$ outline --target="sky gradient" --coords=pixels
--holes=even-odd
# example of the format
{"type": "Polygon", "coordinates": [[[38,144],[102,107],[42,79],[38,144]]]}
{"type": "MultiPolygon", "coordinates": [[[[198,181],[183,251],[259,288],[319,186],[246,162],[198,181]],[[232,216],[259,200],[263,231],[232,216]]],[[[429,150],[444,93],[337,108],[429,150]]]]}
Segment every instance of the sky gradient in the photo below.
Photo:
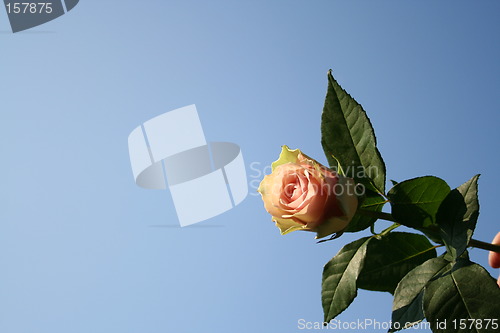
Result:
{"type": "MultiPolygon", "coordinates": [[[[86,333],[299,332],[298,320],[321,321],[323,317],[320,295],[322,266],[344,245],[368,233],[347,234],[335,241],[316,245],[313,233],[297,232],[281,237],[254,190],[273,160],[277,159],[282,144],[299,149],[326,164],[320,141],[320,118],[327,86],[327,71],[331,68],[336,79],[365,108],[377,134],[379,149],[386,163],[388,179],[401,180],[429,174],[443,178],[454,188],[480,172],[479,189],[481,213],[474,238],[489,242],[500,229],[498,218],[498,172],[500,60],[499,1],[264,1],[110,1],[82,0],[70,13],[36,28],[12,35],[5,11],[0,10],[0,39],[2,54],[0,67],[2,182],[0,190],[0,332],[10,333],[86,333]],[[169,192],[140,189],[133,181],[126,140],[130,132],[143,122],[165,112],[191,104],[197,106],[207,140],[235,142],[242,148],[250,184],[249,198],[233,210],[195,226],[180,229],[169,192]]],[[[391,295],[361,290],[351,307],[337,318],[343,321],[374,319],[381,322],[390,321],[391,295]]],[[[487,251],[473,249],[471,259],[487,267],[487,251]]],[[[380,221],[375,229],[379,230],[390,224],[380,221]]],[[[488,268],[496,277],[499,271],[488,268]]]]}

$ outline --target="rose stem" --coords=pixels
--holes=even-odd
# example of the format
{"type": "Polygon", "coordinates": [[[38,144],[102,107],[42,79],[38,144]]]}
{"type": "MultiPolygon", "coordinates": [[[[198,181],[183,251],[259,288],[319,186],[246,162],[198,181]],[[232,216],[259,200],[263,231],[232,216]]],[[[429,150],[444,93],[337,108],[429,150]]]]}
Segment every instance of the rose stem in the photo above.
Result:
{"type": "MultiPolygon", "coordinates": [[[[467,246],[477,248],[494,252],[500,253],[500,245],[493,244],[473,239],[472,238],[467,246]]],[[[398,223],[397,222],[392,215],[388,213],[380,212],[358,209],[357,213],[361,215],[376,218],[385,220],[398,223]]],[[[389,232],[396,227],[392,226],[382,232],[385,234],[389,232]]]]}
{"type": "Polygon", "coordinates": [[[360,208],[357,211],[360,215],[381,219],[393,222],[397,222],[391,214],[387,213],[374,211],[366,210],[360,208]]]}
{"type": "Polygon", "coordinates": [[[479,248],[490,251],[500,253],[500,245],[497,245],[473,239],[471,239],[468,245],[471,247],[479,248]]]}

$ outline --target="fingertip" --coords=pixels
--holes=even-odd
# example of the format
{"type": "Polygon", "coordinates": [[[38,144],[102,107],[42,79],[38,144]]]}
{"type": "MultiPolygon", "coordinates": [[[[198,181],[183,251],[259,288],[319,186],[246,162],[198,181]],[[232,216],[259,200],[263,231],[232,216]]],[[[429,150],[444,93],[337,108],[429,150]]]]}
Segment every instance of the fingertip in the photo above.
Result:
{"type": "MultiPolygon", "coordinates": [[[[494,268],[500,268],[500,253],[490,251],[489,256],[489,265],[494,268]]],[[[495,237],[492,242],[492,244],[500,245],[500,231],[495,237]]],[[[500,287],[500,277],[498,282],[499,284],[500,287]]]]}

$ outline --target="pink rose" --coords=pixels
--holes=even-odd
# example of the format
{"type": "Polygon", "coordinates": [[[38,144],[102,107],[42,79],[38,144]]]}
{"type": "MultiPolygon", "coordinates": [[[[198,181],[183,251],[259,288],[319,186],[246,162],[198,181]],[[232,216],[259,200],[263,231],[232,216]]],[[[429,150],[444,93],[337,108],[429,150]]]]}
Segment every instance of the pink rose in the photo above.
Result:
{"type": "Polygon", "coordinates": [[[357,209],[358,198],[354,193],[354,180],[339,175],[309,157],[298,150],[290,150],[287,146],[283,146],[280,158],[272,164],[273,172],[269,175],[265,176],[257,190],[261,193],[265,208],[272,216],[274,221],[283,234],[298,230],[314,231],[318,233],[317,238],[321,238],[333,233],[340,232],[348,225],[357,209]]]}

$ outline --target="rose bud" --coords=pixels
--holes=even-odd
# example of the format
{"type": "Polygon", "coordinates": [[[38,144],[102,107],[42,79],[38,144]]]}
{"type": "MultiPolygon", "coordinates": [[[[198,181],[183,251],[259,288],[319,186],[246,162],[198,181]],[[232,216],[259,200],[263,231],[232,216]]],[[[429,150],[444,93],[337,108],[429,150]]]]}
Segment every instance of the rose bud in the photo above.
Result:
{"type": "Polygon", "coordinates": [[[358,201],[354,191],[355,183],[353,179],[341,176],[304,154],[298,149],[290,150],[287,146],[283,146],[279,159],[272,164],[272,173],[264,177],[258,189],[262,197],[266,210],[272,215],[272,219],[283,235],[296,230],[301,230],[317,232],[316,238],[321,238],[334,233],[340,233],[346,228],[356,212],[358,201]]]}

